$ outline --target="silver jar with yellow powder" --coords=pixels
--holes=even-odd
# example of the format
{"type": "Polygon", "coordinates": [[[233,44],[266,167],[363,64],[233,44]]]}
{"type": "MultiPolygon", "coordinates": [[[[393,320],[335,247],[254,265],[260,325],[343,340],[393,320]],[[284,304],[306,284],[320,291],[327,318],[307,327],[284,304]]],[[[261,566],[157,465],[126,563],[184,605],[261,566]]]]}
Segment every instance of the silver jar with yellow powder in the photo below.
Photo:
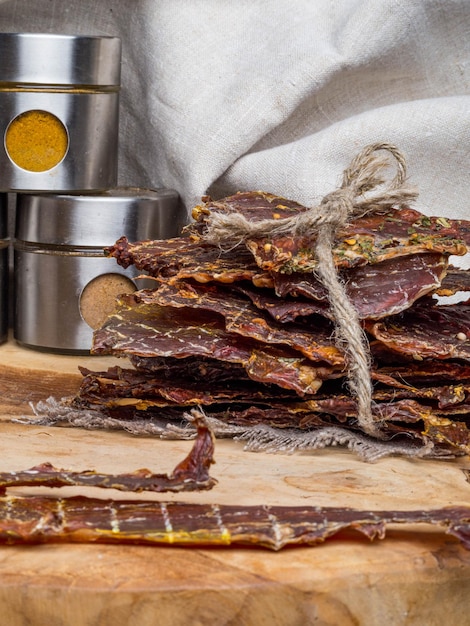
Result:
{"type": "Polygon", "coordinates": [[[99,328],[114,308],[116,298],[119,294],[130,293],[137,289],[155,285],[148,279],[136,279],[143,273],[132,266],[126,269],[118,265],[115,259],[105,256],[104,248],[111,246],[123,235],[133,242],[151,239],[164,239],[179,235],[184,224],[186,214],[176,191],[168,189],[150,190],[124,188],[91,195],[18,194],[17,201],[14,249],[15,298],[14,337],[20,345],[50,352],[85,354],[90,352],[93,330],[99,328]]]}
{"type": "Polygon", "coordinates": [[[119,100],[121,61],[121,42],[119,38],[32,33],[0,33],[0,131],[4,139],[0,143],[0,191],[37,191],[70,192],[102,190],[116,186],[117,172],[119,100]]]}

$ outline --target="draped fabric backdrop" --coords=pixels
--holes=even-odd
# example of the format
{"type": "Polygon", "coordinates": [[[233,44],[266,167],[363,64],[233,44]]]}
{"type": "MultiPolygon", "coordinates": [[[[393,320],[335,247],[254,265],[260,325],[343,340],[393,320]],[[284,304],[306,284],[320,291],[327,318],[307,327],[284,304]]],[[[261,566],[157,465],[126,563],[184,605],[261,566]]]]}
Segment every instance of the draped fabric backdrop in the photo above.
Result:
{"type": "Polygon", "coordinates": [[[274,192],[307,204],[315,203],[340,183],[342,171],[365,144],[384,141],[396,144],[407,155],[410,181],[421,189],[416,208],[426,213],[470,219],[470,0],[177,0],[0,0],[0,31],[119,35],[123,44],[120,139],[119,184],[153,187],[161,186],[177,188],[189,210],[207,192],[215,198],[238,190],[257,189],[274,192]]]}

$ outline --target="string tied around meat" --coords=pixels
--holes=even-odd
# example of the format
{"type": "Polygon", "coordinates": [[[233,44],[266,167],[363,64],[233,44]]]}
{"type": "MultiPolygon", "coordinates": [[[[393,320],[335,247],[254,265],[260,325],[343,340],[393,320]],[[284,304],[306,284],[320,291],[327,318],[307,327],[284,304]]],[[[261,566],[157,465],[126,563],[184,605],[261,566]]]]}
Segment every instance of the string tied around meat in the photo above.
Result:
{"type": "Polygon", "coordinates": [[[362,431],[376,438],[381,438],[381,433],[372,415],[372,385],[370,373],[370,354],[369,345],[356,310],[350,301],[336,268],[333,253],[337,231],[354,218],[379,208],[388,209],[406,204],[417,198],[417,190],[406,185],[406,162],[404,156],[394,145],[387,143],[376,143],[365,147],[354,159],[344,172],[341,186],[324,197],[320,204],[289,218],[277,219],[248,220],[238,212],[214,213],[208,219],[204,240],[215,245],[224,246],[229,242],[232,247],[251,238],[275,236],[298,236],[316,233],[315,254],[317,263],[316,274],[327,290],[330,306],[335,322],[335,342],[345,355],[349,388],[357,403],[357,420],[362,431]],[[396,175],[388,182],[385,173],[390,165],[390,155],[395,159],[396,175]]]}

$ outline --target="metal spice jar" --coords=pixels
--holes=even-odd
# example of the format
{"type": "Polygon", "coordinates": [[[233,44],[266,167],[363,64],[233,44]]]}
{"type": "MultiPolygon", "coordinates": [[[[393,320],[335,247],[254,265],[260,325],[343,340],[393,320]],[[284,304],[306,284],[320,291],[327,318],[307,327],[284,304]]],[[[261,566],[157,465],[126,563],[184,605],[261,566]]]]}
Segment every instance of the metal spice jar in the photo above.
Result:
{"type": "Polygon", "coordinates": [[[0,132],[4,135],[0,146],[0,191],[43,191],[68,192],[104,190],[116,186],[117,170],[119,100],[121,61],[121,42],[119,38],[30,33],[0,33],[0,132]]]}
{"type": "Polygon", "coordinates": [[[169,189],[149,190],[130,188],[120,188],[98,194],[80,195],[18,194],[17,199],[14,250],[15,313],[14,320],[14,337],[21,345],[49,352],[87,354],[91,349],[93,331],[101,325],[114,308],[117,295],[154,285],[149,279],[135,281],[142,273],[133,266],[125,269],[118,265],[115,259],[106,257],[103,250],[124,235],[131,241],[168,238],[178,235],[186,220],[186,213],[177,192],[169,189]]]}

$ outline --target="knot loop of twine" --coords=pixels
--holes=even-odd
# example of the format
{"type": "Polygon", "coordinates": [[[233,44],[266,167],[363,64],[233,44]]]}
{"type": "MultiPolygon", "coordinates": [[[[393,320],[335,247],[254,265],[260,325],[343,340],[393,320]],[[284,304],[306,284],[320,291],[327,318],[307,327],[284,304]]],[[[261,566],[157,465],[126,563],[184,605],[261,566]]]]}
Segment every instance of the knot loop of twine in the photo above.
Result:
{"type": "Polygon", "coordinates": [[[362,430],[372,436],[382,438],[372,415],[372,385],[370,373],[370,348],[356,310],[349,300],[344,286],[337,273],[333,254],[336,232],[347,224],[350,219],[379,208],[388,209],[396,205],[402,205],[415,199],[418,195],[416,190],[405,186],[406,176],[406,163],[403,154],[390,143],[377,143],[365,147],[353,160],[344,173],[340,188],[326,195],[319,205],[295,216],[278,220],[270,219],[251,221],[238,213],[214,213],[209,219],[203,240],[220,246],[229,242],[241,243],[250,238],[282,235],[297,236],[316,233],[315,253],[318,277],[327,290],[330,306],[335,322],[335,337],[338,347],[344,352],[348,371],[348,382],[351,393],[356,397],[358,423],[362,430]],[[385,170],[389,164],[389,155],[394,157],[397,170],[393,179],[386,184],[385,170]],[[377,155],[381,151],[387,154],[377,155]]]}
{"type": "Polygon", "coordinates": [[[403,155],[394,145],[386,143],[377,143],[365,147],[354,159],[344,172],[341,186],[324,197],[320,204],[294,216],[282,219],[265,219],[253,222],[237,212],[219,213],[212,214],[207,224],[207,228],[203,237],[206,242],[220,245],[235,241],[242,244],[248,238],[280,235],[298,235],[315,233],[322,225],[331,224],[337,229],[344,226],[351,218],[364,214],[373,209],[380,208],[386,209],[413,201],[418,195],[416,189],[405,186],[406,176],[406,163],[403,155]],[[395,177],[385,185],[386,181],[384,171],[390,163],[389,154],[396,160],[397,170],[395,177]],[[381,151],[387,154],[377,155],[381,151]]]}

